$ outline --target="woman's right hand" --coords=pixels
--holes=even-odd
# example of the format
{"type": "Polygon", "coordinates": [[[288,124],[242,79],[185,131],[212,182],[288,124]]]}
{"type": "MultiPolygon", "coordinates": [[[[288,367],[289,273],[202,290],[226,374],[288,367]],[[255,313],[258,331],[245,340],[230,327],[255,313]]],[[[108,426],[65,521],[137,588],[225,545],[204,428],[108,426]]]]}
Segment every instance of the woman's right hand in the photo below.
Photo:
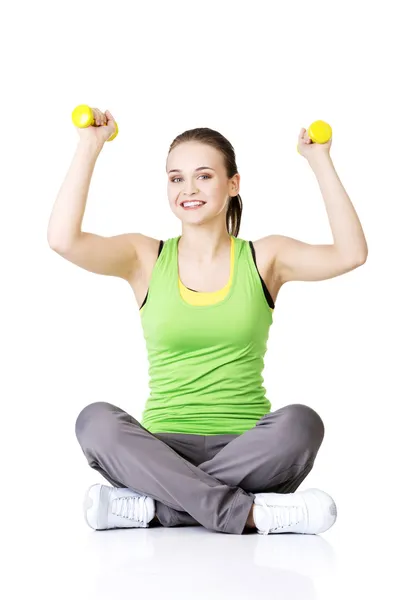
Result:
{"type": "Polygon", "coordinates": [[[107,109],[104,114],[98,108],[93,108],[94,124],[91,126],[83,128],[76,127],[81,141],[93,141],[101,146],[116,132],[116,124],[114,119],[110,112],[107,109]]]}

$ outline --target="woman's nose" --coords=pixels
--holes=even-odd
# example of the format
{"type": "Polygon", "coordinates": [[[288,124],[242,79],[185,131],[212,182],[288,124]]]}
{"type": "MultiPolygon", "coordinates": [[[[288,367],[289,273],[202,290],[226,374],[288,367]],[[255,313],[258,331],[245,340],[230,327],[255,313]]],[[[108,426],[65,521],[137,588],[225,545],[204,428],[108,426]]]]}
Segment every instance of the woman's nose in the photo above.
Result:
{"type": "Polygon", "coordinates": [[[193,183],[191,183],[189,182],[186,187],[184,192],[186,195],[190,195],[198,192],[198,190],[197,186],[193,183]]]}

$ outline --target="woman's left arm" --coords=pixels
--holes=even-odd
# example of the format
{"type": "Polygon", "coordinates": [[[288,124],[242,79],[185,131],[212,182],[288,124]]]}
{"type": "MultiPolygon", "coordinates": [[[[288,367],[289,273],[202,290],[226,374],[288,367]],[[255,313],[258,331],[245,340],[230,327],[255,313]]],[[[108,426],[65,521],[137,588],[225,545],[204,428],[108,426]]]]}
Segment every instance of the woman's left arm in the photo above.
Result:
{"type": "Polygon", "coordinates": [[[336,172],[329,152],[332,140],[325,144],[315,144],[311,142],[305,129],[302,129],[299,138],[299,151],[308,161],[317,179],[326,208],[333,237],[334,243],[327,245],[319,245],[309,244],[284,236],[274,235],[266,237],[268,248],[274,247],[275,265],[279,279],[283,282],[292,280],[303,281],[315,281],[329,279],[350,271],[365,263],[368,253],[368,247],[360,221],[349,197],[336,172]]]}

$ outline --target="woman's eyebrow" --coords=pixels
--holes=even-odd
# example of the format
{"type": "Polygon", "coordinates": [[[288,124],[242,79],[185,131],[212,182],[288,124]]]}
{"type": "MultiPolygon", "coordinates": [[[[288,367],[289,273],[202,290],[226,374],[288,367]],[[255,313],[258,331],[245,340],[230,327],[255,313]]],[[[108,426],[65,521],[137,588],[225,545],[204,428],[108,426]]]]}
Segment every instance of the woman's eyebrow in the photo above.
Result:
{"type": "MultiPolygon", "coordinates": [[[[201,170],[208,169],[215,171],[215,170],[210,167],[206,166],[203,166],[196,168],[195,171],[196,172],[201,170]]],[[[178,172],[183,172],[179,169],[174,169],[172,170],[171,170],[167,173],[178,172]]]]}

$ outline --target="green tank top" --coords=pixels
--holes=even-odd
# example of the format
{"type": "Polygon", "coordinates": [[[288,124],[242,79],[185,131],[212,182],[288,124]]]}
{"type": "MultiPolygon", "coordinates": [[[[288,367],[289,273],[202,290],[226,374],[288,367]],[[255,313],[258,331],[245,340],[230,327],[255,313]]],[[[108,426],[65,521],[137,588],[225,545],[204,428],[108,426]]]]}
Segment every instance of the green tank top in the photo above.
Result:
{"type": "Polygon", "coordinates": [[[148,354],[150,395],[146,402],[141,424],[152,433],[182,433],[203,435],[240,434],[253,427],[260,418],[271,410],[271,402],[266,398],[262,375],[269,332],[273,319],[273,311],[267,303],[259,275],[251,253],[249,242],[232,236],[234,257],[229,288],[220,301],[204,306],[191,304],[183,297],[178,268],[178,246],[180,236],[166,240],[153,269],[146,302],[140,311],[141,321],[148,354]]]}

